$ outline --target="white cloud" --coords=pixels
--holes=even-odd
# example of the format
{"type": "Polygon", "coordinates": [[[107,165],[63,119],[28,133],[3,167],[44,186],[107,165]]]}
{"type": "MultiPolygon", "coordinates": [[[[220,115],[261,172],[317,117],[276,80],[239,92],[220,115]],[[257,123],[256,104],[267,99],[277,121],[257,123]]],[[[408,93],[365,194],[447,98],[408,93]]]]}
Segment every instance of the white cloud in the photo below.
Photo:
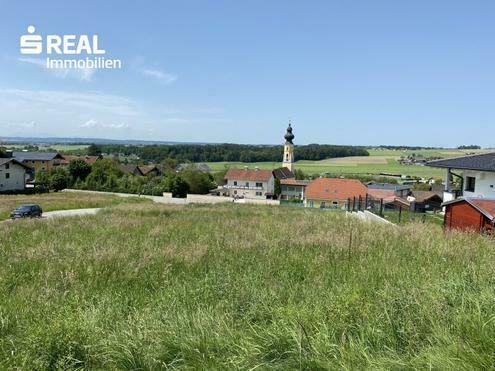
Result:
{"type": "Polygon", "coordinates": [[[70,69],[58,68],[46,68],[46,60],[38,58],[32,58],[20,57],[16,60],[22,63],[32,64],[41,68],[45,71],[59,78],[65,79],[66,78],[72,78],[83,81],[92,81],[93,76],[95,72],[95,69],[85,68],[70,69]]]}
{"type": "Polygon", "coordinates": [[[153,78],[165,84],[170,84],[176,81],[177,80],[177,76],[172,74],[155,69],[153,69],[141,68],[140,71],[145,75],[153,78]]]}
{"type": "Polygon", "coordinates": [[[207,114],[199,114],[194,110],[187,112],[172,107],[150,104],[126,97],[98,92],[78,92],[55,90],[29,90],[5,88],[0,87],[0,136],[66,137],[132,139],[199,141],[217,141],[218,130],[196,130],[200,127],[221,128],[226,118],[207,114]]]}
{"type": "Polygon", "coordinates": [[[120,129],[128,129],[130,125],[123,123],[108,123],[100,122],[94,119],[90,119],[84,123],[79,127],[84,128],[99,128],[120,129]]]}

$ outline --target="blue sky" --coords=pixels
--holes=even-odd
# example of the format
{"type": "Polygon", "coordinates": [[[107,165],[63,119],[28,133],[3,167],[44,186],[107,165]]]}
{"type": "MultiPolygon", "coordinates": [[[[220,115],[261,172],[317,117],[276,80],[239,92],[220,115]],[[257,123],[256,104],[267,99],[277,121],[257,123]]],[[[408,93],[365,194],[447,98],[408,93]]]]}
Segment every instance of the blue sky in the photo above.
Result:
{"type": "Polygon", "coordinates": [[[381,144],[447,146],[473,143],[495,147],[495,49],[493,39],[495,28],[495,1],[349,1],[231,1],[106,1],[57,1],[2,1],[0,14],[0,136],[58,136],[214,142],[257,143],[281,143],[289,117],[293,122],[296,144],[317,143],[375,145],[381,144]],[[19,38],[33,24],[38,34],[98,34],[107,58],[120,58],[123,64],[122,70],[74,71],[53,71],[19,53],[19,38]]]}

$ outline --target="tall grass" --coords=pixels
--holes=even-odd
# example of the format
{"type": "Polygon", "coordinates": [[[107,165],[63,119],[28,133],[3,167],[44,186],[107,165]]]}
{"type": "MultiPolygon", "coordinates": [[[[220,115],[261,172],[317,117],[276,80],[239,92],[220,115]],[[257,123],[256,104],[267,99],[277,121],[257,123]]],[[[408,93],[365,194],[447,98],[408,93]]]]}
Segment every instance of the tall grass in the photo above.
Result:
{"type": "Polygon", "coordinates": [[[413,224],[398,228],[368,224],[335,213],[295,208],[276,208],[241,205],[190,206],[186,207],[137,204],[117,206],[94,216],[42,221],[33,220],[0,225],[0,353],[0,368],[43,369],[63,368],[132,369],[401,369],[420,368],[469,370],[495,368],[495,245],[493,240],[473,234],[445,233],[438,226],[413,224]]]}

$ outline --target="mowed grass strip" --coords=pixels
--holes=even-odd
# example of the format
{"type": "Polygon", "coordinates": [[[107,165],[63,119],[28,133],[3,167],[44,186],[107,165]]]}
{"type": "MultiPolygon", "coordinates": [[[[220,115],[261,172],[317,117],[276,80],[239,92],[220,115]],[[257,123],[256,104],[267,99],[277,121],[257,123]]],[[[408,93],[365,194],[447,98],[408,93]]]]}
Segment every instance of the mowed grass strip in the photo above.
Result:
{"type": "Polygon", "coordinates": [[[364,223],[339,213],[303,209],[244,205],[178,206],[136,204],[116,206],[97,215],[44,221],[30,220],[0,225],[0,294],[3,299],[0,303],[0,368],[41,369],[153,369],[170,368],[193,369],[404,369],[422,368],[443,369],[493,369],[495,365],[495,245],[493,240],[476,234],[445,233],[437,226],[413,224],[398,228],[364,223]]]}
{"type": "Polygon", "coordinates": [[[42,208],[44,212],[56,210],[65,210],[85,208],[96,208],[110,206],[122,203],[151,202],[148,200],[133,198],[123,198],[109,194],[108,195],[102,194],[83,192],[59,192],[55,193],[48,193],[29,195],[0,195],[0,221],[9,218],[10,212],[18,206],[25,204],[39,204],[42,208]]]}

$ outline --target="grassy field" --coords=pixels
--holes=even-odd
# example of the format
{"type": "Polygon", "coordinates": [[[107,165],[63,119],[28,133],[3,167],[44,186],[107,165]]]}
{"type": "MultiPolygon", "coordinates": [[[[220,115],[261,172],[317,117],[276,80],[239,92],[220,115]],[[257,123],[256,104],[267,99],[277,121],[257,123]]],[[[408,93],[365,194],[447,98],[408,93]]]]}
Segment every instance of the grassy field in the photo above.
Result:
{"type": "Polygon", "coordinates": [[[317,210],[238,205],[194,206],[183,207],[147,204],[116,205],[98,215],[45,221],[31,220],[1,224],[0,275],[0,355],[0,369],[169,369],[451,369],[466,370],[495,368],[495,242],[477,234],[443,233],[439,226],[412,224],[398,228],[369,224],[334,213],[317,210]]]}
{"type": "MultiPolygon", "coordinates": [[[[369,149],[370,156],[363,157],[359,156],[355,157],[335,158],[318,161],[300,161],[296,162],[296,167],[309,175],[316,174],[330,173],[334,175],[356,174],[365,175],[388,173],[405,175],[417,177],[434,178],[441,178],[445,176],[445,170],[425,166],[411,165],[402,165],[398,163],[398,159],[402,156],[407,156],[414,153],[418,155],[444,157],[452,157],[465,155],[468,151],[464,150],[451,149],[407,151],[391,150],[373,150],[369,149]]],[[[281,162],[260,162],[256,163],[224,162],[207,163],[215,171],[219,171],[225,169],[225,167],[242,167],[246,166],[253,167],[257,166],[263,169],[272,169],[281,166],[281,162]]],[[[483,152],[486,150],[471,150],[468,152],[483,152]]]]}
{"type": "Polygon", "coordinates": [[[0,220],[7,219],[14,208],[22,204],[38,204],[42,207],[43,211],[64,210],[84,208],[94,208],[115,205],[125,202],[147,202],[148,200],[135,198],[125,199],[113,195],[93,194],[81,192],[62,192],[60,193],[48,193],[32,195],[0,195],[0,220]]]}
{"type": "MultiPolygon", "coordinates": [[[[370,156],[368,162],[364,162],[360,159],[356,160],[351,157],[347,157],[336,161],[338,159],[331,159],[319,161],[297,161],[295,167],[310,175],[329,173],[336,176],[349,174],[368,175],[376,175],[382,173],[388,173],[430,178],[443,178],[445,170],[422,166],[414,165],[404,166],[399,164],[396,159],[382,157],[378,159],[370,156]]],[[[240,168],[246,166],[253,168],[257,166],[262,169],[273,169],[281,166],[281,162],[265,162],[251,163],[229,162],[214,162],[207,164],[215,171],[221,171],[227,167],[240,168]]]]}

